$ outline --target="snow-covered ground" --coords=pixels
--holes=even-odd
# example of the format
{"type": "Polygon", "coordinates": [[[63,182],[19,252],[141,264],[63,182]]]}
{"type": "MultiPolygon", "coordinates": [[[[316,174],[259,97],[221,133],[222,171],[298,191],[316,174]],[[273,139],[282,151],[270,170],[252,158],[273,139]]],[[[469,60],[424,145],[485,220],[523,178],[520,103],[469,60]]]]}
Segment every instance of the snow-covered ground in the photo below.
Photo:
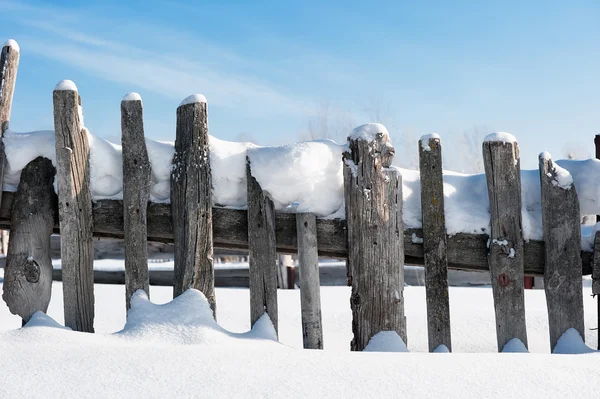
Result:
{"type": "MultiPolygon", "coordinates": [[[[545,298],[542,290],[529,290],[525,292],[529,348],[532,354],[497,354],[491,288],[450,288],[451,319],[454,354],[425,354],[427,343],[425,292],[423,287],[405,287],[409,353],[348,353],[351,334],[350,292],[348,287],[322,287],[322,308],[325,351],[302,351],[299,290],[279,290],[279,332],[281,345],[268,339],[272,335],[266,322],[245,337],[233,335],[212,324],[206,316],[207,309],[199,295],[191,295],[178,303],[158,307],[140,299],[135,314],[125,327],[124,286],[96,285],[96,334],[86,334],[46,327],[20,328],[20,319],[10,314],[4,303],[0,302],[0,330],[0,353],[0,397],[32,396],[39,397],[77,396],[90,397],[181,397],[282,396],[349,397],[406,396],[413,397],[514,397],[518,395],[533,397],[595,397],[600,391],[600,378],[595,378],[600,368],[600,354],[550,355],[545,298]]],[[[243,333],[249,330],[249,293],[247,289],[216,289],[219,325],[230,332],[243,333]]],[[[597,336],[596,306],[587,278],[583,285],[587,344],[595,347],[597,336]]],[[[55,281],[48,315],[62,324],[62,284],[55,281]]],[[[151,287],[151,302],[164,303],[171,301],[171,287],[151,287]]],[[[37,324],[53,324],[50,319],[38,318],[37,324]]]]}

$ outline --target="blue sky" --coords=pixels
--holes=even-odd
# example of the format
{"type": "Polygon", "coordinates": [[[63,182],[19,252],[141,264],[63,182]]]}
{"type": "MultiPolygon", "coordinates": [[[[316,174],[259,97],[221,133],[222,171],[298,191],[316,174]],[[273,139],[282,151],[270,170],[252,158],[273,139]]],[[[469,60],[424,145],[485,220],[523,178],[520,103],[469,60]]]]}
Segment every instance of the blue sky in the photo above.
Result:
{"type": "Polygon", "coordinates": [[[17,39],[21,47],[21,59],[11,120],[14,131],[52,129],[52,89],[62,78],[75,81],[82,97],[86,124],[97,135],[117,139],[120,134],[119,102],[125,93],[136,90],[143,96],[146,136],[161,140],[174,140],[176,106],[187,94],[202,93],[208,98],[210,133],[224,140],[251,139],[263,145],[290,143],[308,137],[310,125],[315,135],[326,130],[340,139],[350,127],[377,120],[387,125],[401,158],[416,158],[416,141],[420,135],[437,131],[443,138],[446,162],[464,159],[466,150],[456,143],[464,131],[474,136],[489,131],[509,131],[519,139],[523,167],[536,168],[538,152],[549,151],[558,158],[573,150],[578,156],[591,156],[593,135],[600,132],[600,4],[597,0],[469,2],[465,1],[324,2],[320,1],[182,1],[174,5],[166,1],[60,1],[0,1],[0,37],[17,39]]]}

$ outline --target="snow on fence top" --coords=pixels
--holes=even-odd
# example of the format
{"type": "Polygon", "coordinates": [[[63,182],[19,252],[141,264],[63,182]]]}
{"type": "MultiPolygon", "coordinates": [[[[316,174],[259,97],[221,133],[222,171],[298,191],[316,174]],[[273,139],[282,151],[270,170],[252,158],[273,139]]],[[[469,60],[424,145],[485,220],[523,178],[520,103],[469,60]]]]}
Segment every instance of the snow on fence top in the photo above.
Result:
{"type": "MultiPolygon", "coordinates": [[[[555,172],[555,176],[552,182],[553,185],[568,190],[573,186],[573,178],[569,172],[558,165],[552,160],[551,155],[547,152],[542,152],[538,157],[543,160],[548,160],[552,161],[552,166],[555,172]]],[[[552,177],[552,173],[548,173],[548,177],[552,177]]]]}
{"type": "Polygon", "coordinates": [[[385,126],[379,123],[370,123],[363,125],[359,126],[353,129],[348,138],[351,140],[365,140],[369,141],[375,139],[377,134],[381,133],[389,137],[389,134],[385,126]]]}
{"type": "Polygon", "coordinates": [[[433,133],[431,134],[423,135],[420,139],[420,144],[421,146],[424,151],[431,151],[431,149],[429,146],[429,141],[432,139],[440,139],[440,137],[437,133],[433,133]]]}
{"type": "MultiPolygon", "coordinates": [[[[246,155],[252,163],[252,174],[272,199],[277,210],[291,212],[315,212],[319,217],[344,218],[342,154],[348,147],[329,140],[311,141],[275,147],[260,147],[251,143],[227,142],[210,136],[210,156],[213,185],[213,201],[216,206],[243,208],[247,205],[246,155]]],[[[453,235],[458,233],[489,234],[490,216],[485,174],[471,175],[444,171],[444,191],[447,234],[453,235]]],[[[88,133],[90,148],[91,191],[94,199],[122,199],[122,147],[88,133]]],[[[22,169],[37,156],[44,156],[55,162],[54,131],[19,133],[8,130],[4,137],[8,166],[5,173],[4,190],[16,191],[22,169]]],[[[571,180],[578,191],[581,215],[600,214],[600,160],[589,159],[584,161],[564,160],[556,161],[556,168],[561,170],[557,183],[566,188],[571,180]]],[[[542,240],[542,230],[540,178],[538,170],[521,170],[523,235],[526,240],[542,240]]],[[[170,177],[174,148],[173,143],[147,140],[148,155],[152,167],[150,197],[152,202],[170,202],[170,177]]],[[[419,171],[397,168],[402,175],[403,193],[403,218],[406,228],[421,228],[420,176],[419,171]]],[[[387,133],[381,124],[368,124],[354,130],[352,137],[368,138],[378,133],[387,133]]],[[[583,250],[591,250],[594,231],[584,232],[583,250]]]]}
{"type": "Polygon", "coordinates": [[[187,97],[181,102],[179,106],[181,106],[196,103],[206,103],[207,101],[204,95],[200,94],[195,94],[187,97]]]}
{"type": "Polygon", "coordinates": [[[3,45],[2,47],[9,47],[13,49],[13,51],[20,52],[20,48],[18,44],[15,40],[11,39],[8,39],[3,45]]]}
{"type": "Polygon", "coordinates": [[[142,101],[141,95],[135,92],[130,92],[123,97],[122,101],[142,101]]]}
{"type": "Polygon", "coordinates": [[[71,80],[62,80],[56,85],[55,90],[56,91],[78,91],[77,87],[73,81],[71,80]]]}
{"type": "Polygon", "coordinates": [[[509,143],[513,143],[517,142],[516,138],[512,134],[505,132],[498,132],[496,133],[492,133],[485,137],[484,141],[487,142],[498,142],[509,143]]]}

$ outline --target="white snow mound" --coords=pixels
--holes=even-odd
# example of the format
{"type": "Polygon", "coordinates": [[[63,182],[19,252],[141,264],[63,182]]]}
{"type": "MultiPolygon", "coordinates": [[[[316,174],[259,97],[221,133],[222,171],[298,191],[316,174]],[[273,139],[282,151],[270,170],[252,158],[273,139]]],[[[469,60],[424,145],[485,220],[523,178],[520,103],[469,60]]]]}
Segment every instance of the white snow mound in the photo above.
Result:
{"type": "Polygon", "coordinates": [[[396,331],[381,331],[372,337],[367,345],[364,349],[365,352],[408,352],[407,346],[399,335],[396,331]]]}

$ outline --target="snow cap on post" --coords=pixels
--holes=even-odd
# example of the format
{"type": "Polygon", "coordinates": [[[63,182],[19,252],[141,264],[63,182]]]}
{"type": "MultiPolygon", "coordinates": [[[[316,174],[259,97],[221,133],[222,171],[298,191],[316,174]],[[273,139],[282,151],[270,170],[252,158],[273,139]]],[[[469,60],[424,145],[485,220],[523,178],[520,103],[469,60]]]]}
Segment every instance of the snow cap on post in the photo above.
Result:
{"type": "Polygon", "coordinates": [[[55,90],[56,91],[73,91],[77,92],[78,91],[77,87],[73,81],[71,80],[62,80],[56,85],[55,90]]]}
{"type": "Polygon", "coordinates": [[[207,103],[206,97],[204,95],[200,94],[195,94],[187,97],[180,103],[179,107],[190,104],[199,103],[207,103]]]}
{"type": "Polygon", "coordinates": [[[135,92],[130,92],[124,96],[122,100],[123,102],[130,101],[142,101],[141,95],[135,92]]]}
{"type": "Polygon", "coordinates": [[[3,45],[2,47],[10,47],[13,51],[20,52],[20,48],[18,44],[15,40],[11,39],[8,39],[3,45]]]}
{"type": "Polygon", "coordinates": [[[355,128],[348,137],[349,145],[349,153],[344,158],[352,159],[355,164],[359,164],[359,155],[358,147],[360,142],[368,142],[369,152],[375,155],[374,158],[378,159],[377,164],[386,168],[390,166],[394,157],[395,151],[390,139],[389,134],[385,126],[379,123],[369,123],[355,128]]]}
{"type": "Polygon", "coordinates": [[[502,132],[498,132],[496,133],[492,133],[485,137],[484,142],[494,142],[513,143],[517,143],[516,137],[511,134],[512,133],[502,132]]]}
{"type": "Polygon", "coordinates": [[[440,142],[440,138],[439,134],[435,133],[430,133],[432,134],[427,134],[422,136],[420,139],[420,144],[424,152],[425,151],[431,151],[430,142],[431,139],[436,139],[440,142]]]}

